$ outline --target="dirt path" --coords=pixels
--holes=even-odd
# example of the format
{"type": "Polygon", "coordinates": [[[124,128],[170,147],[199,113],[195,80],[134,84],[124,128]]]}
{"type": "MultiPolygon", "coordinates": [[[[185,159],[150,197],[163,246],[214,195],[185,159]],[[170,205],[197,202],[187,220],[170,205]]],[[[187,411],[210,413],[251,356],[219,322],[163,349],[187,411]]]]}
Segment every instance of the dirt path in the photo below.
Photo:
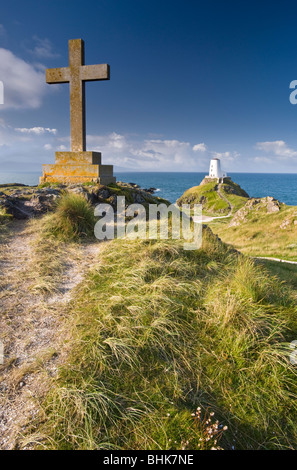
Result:
{"type": "Polygon", "coordinates": [[[202,219],[195,217],[193,217],[194,222],[203,223],[211,222],[212,221],[216,219],[218,219],[227,218],[231,216],[229,214],[225,216],[216,216],[214,217],[202,215],[202,219]]]}
{"type": "Polygon", "coordinates": [[[254,259],[264,260],[273,261],[277,262],[290,264],[297,265],[297,262],[295,261],[291,261],[277,258],[271,257],[254,257],[254,259]]]}
{"type": "Polygon", "coordinates": [[[218,188],[217,192],[220,198],[224,200],[229,206],[230,210],[228,215],[224,217],[228,217],[232,215],[233,210],[233,206],[229,201],[221,192],[222,183],[220,183],[218,184],[218,188]]]}
{"type": "Polygon", "coordinates": [[[32,259],[34,252],[34,240],[37,235],[28,230],[27,224],[21,221],[13,223],[12,232],[0,245],[0,336],[4,349],[4,356],[3,365],[0,364],[0,449],[13,449],[18,448],[18,441],[26,427],[39,412],[39,401],[48,388],[51,376],[55,375],[58,365],[62,359],[59,354],[60,346],[64,339],[61,333],[61,321],[66,314],[67,304],[71,299],[73,290],[83,279],[90,266],[96,263],[100,247],[98,243],[82,245],[65,253],[65,262],[60,282],[54,295],[45,295],[32,290],[32,259]]]}
{"type": "Polygon", "coordinates": [[[214,216],[214,217],[202,215],[202,219],[195,217],[193,217],[194,222],[199,223],[207,223],[212,221],[216,219],[221,219],[230,217],[232,215],[234,207],[233,206],[226,197],[222,194],[220,190],[221,190],[222,183],[219,183],[217,192],[220,198],[224,200],[229,206],[230,210],[228,214],[224,216],[214,216]]]}

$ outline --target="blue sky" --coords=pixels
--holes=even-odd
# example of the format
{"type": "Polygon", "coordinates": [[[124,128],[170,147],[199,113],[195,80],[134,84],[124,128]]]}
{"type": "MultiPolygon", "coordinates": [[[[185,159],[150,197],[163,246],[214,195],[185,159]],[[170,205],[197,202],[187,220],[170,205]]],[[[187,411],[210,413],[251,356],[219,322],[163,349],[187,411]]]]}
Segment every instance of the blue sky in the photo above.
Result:
{"type": "Polygon", "coordinates": [[[87,149],[102,151],[104,162],[123,168],[142,171],[205,171],[212,156],[220,157],[225,171],[297,172],[297,107],[289,103],[290,82],[297,79],[297,6],[290,2],[247,1],[103,0],[25,0],[12,0],[1,5],[0,30],[0,79],[4,84],[4,105],[0,105],[0,171],[41,171],[41,164],[54,162],[54,150],[70,148],[69,85],[45,85],[45,68],[68,66],[68,39],[84,38],[87,64],[109,63],[111,67],[111,81],[87,83],[87,149]]]}

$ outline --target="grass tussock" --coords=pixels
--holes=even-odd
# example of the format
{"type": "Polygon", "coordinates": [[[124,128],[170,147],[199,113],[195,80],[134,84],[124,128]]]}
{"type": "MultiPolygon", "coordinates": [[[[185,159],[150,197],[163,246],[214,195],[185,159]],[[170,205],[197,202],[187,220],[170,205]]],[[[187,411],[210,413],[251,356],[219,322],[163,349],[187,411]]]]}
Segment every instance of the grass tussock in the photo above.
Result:
{"type": "Polygon", "coordinates": [[[32,242],[34,248],[30,264],[27,271],[32,281],[31,288],[34,292],[38,292],[46,294],[51,294],[58,290],[64,273],[73,266],[69,260],[73,260],[76,264],[80,262],[80,253],[79,246],[80,242],[89,240],[94,237],[94,228],[95,224],[94,211],[92,207],[82,196],[73,194],[66,194],[59,199],[55,212],[46,215],[41,219],[35,219],[31,220],[28,226],[28,232],[34,234],[32,242]]]}
{"type": "Polygon", "coordinates": [[[297,335],[296,308],[290,296],[290,289],[268,274],[263,267],[235,254],[215,238],[209,230],[204,230],[202,250],[184,252],[182,241],[167,241],[157,242],[117,240],[106,244],[102,252],[100,264],[92,270],[69,308],[67,361],[56,377],[45,402],[43,421],[36,423],[26,441],[34,442],[37,447],[51,449],[206,449],[218,445],[223,448],[254,449],[297,448],[296,372],[288,360],[287,343],[297,335]],[[215,422],[203,418],[197,423],[197,407],[202,409],[202,416],[206,416],[210,408],[216,415],[215,422]],[[217,424],[219,435],[207,440],[207,427],[217,424]]]}
{"type": "Polygon", "coordinates": [[[83,196],[70,193],[59,198],[55,212],[48,217],[45,226],[45,232],[61,240],[71,241],[94,236],[94,229],[95,223],[94,210],[91,205],[83,196]]]}
{"type": "Polygon", "coordinates": [[[7,214],[5,210],[0,208],[0,240],[8,233],[9,227],[9,222],[11,222],[12,216],[8,214],[7,214]]]}

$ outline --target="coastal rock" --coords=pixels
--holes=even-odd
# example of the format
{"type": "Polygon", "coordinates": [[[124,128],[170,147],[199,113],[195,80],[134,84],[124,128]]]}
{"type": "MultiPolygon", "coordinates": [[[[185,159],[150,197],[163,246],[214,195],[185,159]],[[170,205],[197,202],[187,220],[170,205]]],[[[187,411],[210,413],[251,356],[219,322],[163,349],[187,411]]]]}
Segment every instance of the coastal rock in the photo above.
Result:
{"type": "Polygon", "coordinates": [[[157,191],[157,188],[156,188],[153,187],[144,189],[142,190],[148,193],[153,194],[157,191]]]}
{"type": "Polygon", "coordinates": [[[58,199],[59,195],[53,194],[46,194],[42,195],[36,194],[29,200],[24,202],[24,207],[36,215],[41,214],[53,209],[57,199],[58,199]]]}
{"type": "Polygon", "coordinates": [[[249,214],[254,211],[261,211],[261,210],[265,213],[274,213],[280,211],[281,203],[277,200],[272,197],[268,197],[262,198],[250,198],[244,206],[236,212],[229,225],[229,227],[234,227],[239,226],[247,222],[249,214]]]}
{"type": "Polygon", "coordinates": [[[0,199],[0,209],[5,210],[6,213],[10,215],[14,218],[19,220],[26,219],[30,217],[30,211],[26,210],[22,202],[16,199],[6,197],[0,199]]]}
{"type": "MultiPolygon", "coordinates": [[[[34,187],[22,186],[18,184],[14,185],[2,185],[0,193],[0,207],[16,219],[26,219],[38,216],[54,209],[59,198],[64,194],[68,192],[83,196],[88,201],[94,206],[100,203],[107,202],[116,210],[117,208],[117,196],[125,196],[126,200],[126,207],[132,203],[137,203],[145,205],[152,203],[161,202],[151,194],[149,190],[141,190],[137,184],[123,183],[119,183],[115,185],[106,186],[94,183],[93,185],[74,184],[68,185],[64,184],[34,187]]],[[[153,191],[154,188],[149,188],[153,191]]]]}
{"type": "Polygon", "coordinates": [[[53,209],[54,204],[58,196],[53,194],[43,195],[35,194],[29,199],[25,199],[22,197],[18,198],[16,195],[11,196],[7,196],[1,197],[0,202],[0,207],[6,211],[6,213],[11,215],[17,219],[27,219],[46,212],[53,209]]]}
{"type": "Polygon", "coordinates": [[[279,201],[278,201],[272,197],[268,197],[266,198],[267,204],[267,212],[269,213],[278,212],[280,209],[280,205],[279,201]]]}
{"type": "Polygon", "coordinates": [[[288,228],[291,224],[293,222],[289,219],[286,219],[281,223],[280,228],[281,229],[283,230],[288,228]]]}

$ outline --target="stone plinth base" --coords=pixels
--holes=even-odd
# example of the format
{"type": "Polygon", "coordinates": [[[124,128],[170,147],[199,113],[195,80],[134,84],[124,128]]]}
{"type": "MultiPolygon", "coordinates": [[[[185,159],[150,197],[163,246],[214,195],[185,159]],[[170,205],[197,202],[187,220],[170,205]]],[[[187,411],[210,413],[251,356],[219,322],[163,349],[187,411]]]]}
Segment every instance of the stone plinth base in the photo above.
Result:
{"type": "Polygon", "coordinates": [[[43,175],[40,179],[40,183],[48,182],[52,183],[56,182],[61,183],[74,183],[97,182],[105,185],[116,182],[116,179],[113,175],[113,165],[101,165],[101,153],[97,152],[86,151],[84,152],[56,152],[55,159],[56,164],[43,164],[43,175]]]}
{"type": "Polygon", "coordinates": [[[201,184],[204,184],[216,181],[218,183],[222,183],[226,182],[231,181],[231,177],[226,176],[218,178],[219,177],[215,177],[205,176],[201,184]]]}

